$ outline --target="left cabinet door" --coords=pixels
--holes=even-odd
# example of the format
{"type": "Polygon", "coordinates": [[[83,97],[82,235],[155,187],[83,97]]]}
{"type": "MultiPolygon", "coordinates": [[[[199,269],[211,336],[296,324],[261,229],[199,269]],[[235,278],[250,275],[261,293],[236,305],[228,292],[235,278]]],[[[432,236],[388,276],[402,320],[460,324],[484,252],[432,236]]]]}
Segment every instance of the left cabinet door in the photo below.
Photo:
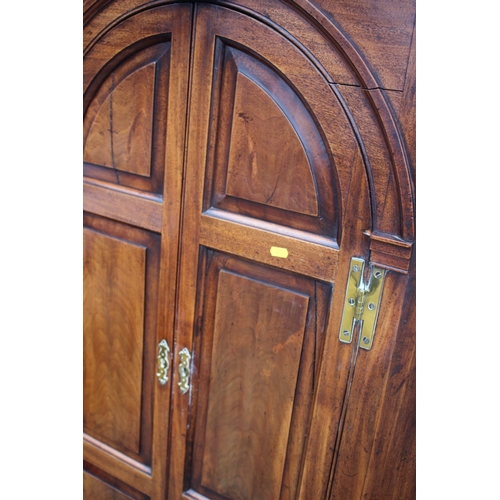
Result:
{"type": "Polygon", "coordinates": [[[130,12],[103,25],[92,33],[84,54],[84,385],[84,499],[89,500],[120,498],[164,498],[166,483],[171,368],[167,373],[168,383],[160,383],[157,377],[158,344],[163,340],[172,347],[184,145],[192,8],[189,4],[163,6],[142,11],[130,12]]]}

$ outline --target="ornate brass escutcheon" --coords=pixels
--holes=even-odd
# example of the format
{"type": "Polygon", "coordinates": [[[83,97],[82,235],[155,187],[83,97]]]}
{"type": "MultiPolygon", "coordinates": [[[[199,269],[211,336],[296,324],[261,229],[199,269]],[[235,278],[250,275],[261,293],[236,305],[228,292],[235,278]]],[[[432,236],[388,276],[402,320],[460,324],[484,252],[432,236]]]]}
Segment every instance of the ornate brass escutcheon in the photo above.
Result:
{"type": "Polygon", "coordinates": [[[157,376],[159,381],[161,385],[165,385],[168,380],[168,370],[170,365],[169,358],[170,349],[166,340],[164,338],[158,345],[159,351],[157,361],[157,369],[158,367],[157,376]]]}
{"type": "Polygon", "coordinates": [[[186,394],[189,390],[190,363],[191,357],[190,353],[185,346],[179,353],[181,359],[179,367],[180,380],[178,384],[182,393],[182,394],[186,394]]]}

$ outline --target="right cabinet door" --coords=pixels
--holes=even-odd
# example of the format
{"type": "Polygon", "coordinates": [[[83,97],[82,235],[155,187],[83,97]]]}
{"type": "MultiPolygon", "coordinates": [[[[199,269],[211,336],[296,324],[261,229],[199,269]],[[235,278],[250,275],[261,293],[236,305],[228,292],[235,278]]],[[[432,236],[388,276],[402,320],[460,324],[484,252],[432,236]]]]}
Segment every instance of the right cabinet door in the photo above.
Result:
{"type": "Polygon", "coordinates": [[[352,250],[363,253],[362,244],[350,235],[341,195],[342,187],[349,183],[360,153],[351,126],[329,82],[305,52],[276,29],[236,11],[201,3],[196,8],[193,51],[176,328],[176,364],[181,350],[187,347],[192,357],[189,394],[175,389],[173,397],[169,498],[259,500],[324,498],[351,360],[351,346],[338,343],[342,299],[352,250]]]}

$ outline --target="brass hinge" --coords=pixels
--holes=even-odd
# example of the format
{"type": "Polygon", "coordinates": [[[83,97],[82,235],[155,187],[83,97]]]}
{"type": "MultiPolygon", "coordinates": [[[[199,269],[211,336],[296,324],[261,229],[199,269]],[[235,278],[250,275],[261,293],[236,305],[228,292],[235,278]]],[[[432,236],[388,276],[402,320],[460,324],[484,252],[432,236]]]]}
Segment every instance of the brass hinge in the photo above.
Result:
{"type": "Polygon", "coordinates": [[[355,257],[351,259],[350,273],[347,286],[339,339],[342,343],[351,343],[354,329],[357,323],[360,323],[360,347],[369,351],[373,344],[374,333],[380,305],[385,274],[385,270],[379,267],[374,266],[370,268],[370,276],[367,283],[364,282],[363,275],[365,260],[355,257]]]}

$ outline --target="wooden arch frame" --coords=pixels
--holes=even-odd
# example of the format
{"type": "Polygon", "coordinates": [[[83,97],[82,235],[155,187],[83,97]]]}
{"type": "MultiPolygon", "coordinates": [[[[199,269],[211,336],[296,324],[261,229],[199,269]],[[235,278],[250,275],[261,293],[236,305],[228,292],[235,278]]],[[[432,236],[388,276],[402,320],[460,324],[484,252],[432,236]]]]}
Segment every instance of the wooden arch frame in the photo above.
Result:
{"type": "MultiPolygon", "coordinates": [[[[279,31],[304,51],[318,67],[343,105],[362,152],[370,193],[371,227],[365,234],[370,238],[371,261],[383,267],[404,273],[408,272],[415,233],[413,188],[405,142],[391,106],[374,73],[363,55],[335,23],[330,19],[310,0],[259,1],[255,0],[208,0],[206,1],[244,12],[279,31]],[[344,83],[342,76],[338,77],[332,69],[336,65],[341,68],[340,75],[349,75],[349,85],[357,87],[362,96],[362,107],[356,110],[348,105],[337,86],[344,83]],[[363,129],[357,124],[368,119],[370,128],[378,134],[378,156],[370,153],[363,129]],[[311,27],[306,36],[296,33],[292,20],[294,16],[311,27]],[[256,4],[270,7],[265,11],[254,10],[256,4]],[[384,157],[385,161],[371,161],[374,156],[384,157]]],[[[84,4],[84,21],[87,37],[84,41],[85,53],[105,33],[124,19],[139,11],[165,4],[176,3],[175,0],[154,0],[145,4],[143,0],[124,0],[116,4],[109,0],[86,0],[84,4]]]]}

